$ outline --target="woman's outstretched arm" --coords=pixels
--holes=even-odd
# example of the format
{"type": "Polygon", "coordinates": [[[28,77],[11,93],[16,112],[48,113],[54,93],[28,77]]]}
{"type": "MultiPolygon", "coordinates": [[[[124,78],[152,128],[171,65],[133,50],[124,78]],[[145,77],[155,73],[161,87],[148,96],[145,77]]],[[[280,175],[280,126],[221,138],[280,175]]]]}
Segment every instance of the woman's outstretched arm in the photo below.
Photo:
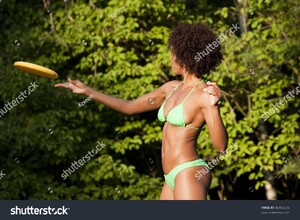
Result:
{"type": "Polygon", "coordinates": [[[87,96],[91,96],[94,100],[99,102],[107,106],[112,109],[125,114],[128,115],[154,110],[160,107],[163,102],[165,98],[165,88],[167,83],[162,86],[156,90],[140,97],[135,100],[131,101],[114,97],[97,91],[87,86],[79,80],[70,80],[70,78],[68,83],[64,83],[56,84],[55,87],[62,87],[68,89],[76,94],[82,94],[87,96]]]}

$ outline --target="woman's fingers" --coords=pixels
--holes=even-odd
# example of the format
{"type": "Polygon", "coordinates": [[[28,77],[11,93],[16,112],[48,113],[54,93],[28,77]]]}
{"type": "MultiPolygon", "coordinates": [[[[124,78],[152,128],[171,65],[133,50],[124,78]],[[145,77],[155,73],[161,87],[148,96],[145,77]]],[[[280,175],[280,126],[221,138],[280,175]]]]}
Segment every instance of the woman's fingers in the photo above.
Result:
{"type": "Polygon", "coordinates": [[[69,83],[70,83],[80,89],[85,89],[87,86],[85,84],[78,80],[74,80],[68,79],[69,83]]]}
{"type": "Polygon", "coordinates": [[[216,85],[217,87],[217,83],[216,82],[212,82],[208,81],[207,84],[208,85],[216,85]]]}
{"type": "Polygon", "coordinates": [[[213,86],[209,86],[205,88],[204,87],[203,91],[206,91],[210,93],[216,93],[220,91],[221,90],[213,86]]]}
{"type": "Polygon", "coordinates": [[[81,81],[77,80],[74,80],[68,79],[69,82],[75,85],[79,83],[81,81]]]}
{"type": "Polygon", "coordinates": [[[207,82],[207,84],[210,88],[211,86],[216,88],[217,89],[221,91],[221,90],[217,84],[216,82],[207,82]]]}
{"type": "Polygon", "coordinates": [[[81,87],[86,85],[85,84],[78,80],[74,80],[68,79],[68,81],[74,85],[81,87]]]}
{"type": "Polygon", "coordinates": [[[207,82],[208,87],[204,88],[203,91],[205,91],[212,95],[216,96],[216,98],[217,96],[219,100],[221,96],[221,90],[218,86],[217,83],[213,82],[207,82]]]}
{"type": "Polygon", "coordinates": [[[215,96],[219,96],[220,94],[220,92],[215,90],[216,89],[212,88],[207,87],[204,91],[206,91],[210,94],[215,96]]]}
{"type": "Polygon", "coordinates": [[[71,91],[72,93],[77,94],[82,94],[86,91],[85,90],[83,87],[85,87],[85,85],[79,81],[77,80],[69,80],[69,82],[56,84],[53,86],[58,87],[62,87],[67,89],[71,91]],[[81,83],[84,86],[80,86],[81,83]],[[77,81],[79,82],[76,82],[77,81]]]}
{"type": "Polygon", "coordinates": [[[55,84],[54,87],[58,87],[69,88],[69,83],[58,83],[60,84],[55,84]]]}
{"type": "Polygon", "coordinates": [[[78,80],[74,80],[68,79],[68,81],[69,82],[56,84],[53,86],[58,87],[63,87],[69,89],[74,88],[78,88],[76,87],[80,88],[80,86],[84,85],[83,83],[78,80]]]}
{"type": "Polygon", "coordinates": [[[55,84],[54,87],[62,87],[72,91],[73,92],[77,87],[71,83],[68,82],[66,83],[55,84]]]}

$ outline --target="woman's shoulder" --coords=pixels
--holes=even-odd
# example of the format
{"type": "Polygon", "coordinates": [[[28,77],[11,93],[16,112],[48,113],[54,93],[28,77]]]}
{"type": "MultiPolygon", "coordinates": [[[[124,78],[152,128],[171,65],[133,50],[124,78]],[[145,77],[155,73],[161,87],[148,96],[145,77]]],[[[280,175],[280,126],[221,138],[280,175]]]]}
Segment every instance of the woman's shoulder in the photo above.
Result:
{"type": "Polygon", "coordinates": [[[210,94],[206,91],[203,90],[209,86],[206,83],[204,87],[198,87],[194,92],[194,96],[193,96],[195,103],[197,103],[200,107],[204,107],[210,104],[209,103],[210,94]]]}
{"type": "Polygon", "coordinates": [[[177,80],[171,80],[173,81],[169,81],[163,84],[162,87],[165,87],[163,88],[168,89],[173,88],[177,86],[181,83],[183,83],[181,81],[177,80]]]}

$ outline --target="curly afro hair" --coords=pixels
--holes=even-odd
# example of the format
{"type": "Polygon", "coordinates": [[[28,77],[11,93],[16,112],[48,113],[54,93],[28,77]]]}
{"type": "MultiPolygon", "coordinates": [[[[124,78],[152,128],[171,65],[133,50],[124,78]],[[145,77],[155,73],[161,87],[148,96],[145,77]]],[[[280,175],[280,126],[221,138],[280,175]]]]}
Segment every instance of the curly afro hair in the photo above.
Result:
{"type": "Polygon", "coordinates": [[[217,65],[221,63],[223,56],[221,52],[221,47],[219,43],[219,38],[216,37],[209,28],[204,25],[200,23],[194,24],[181,23],[171,31],[168,41],[168,43],[172,53],[176,56],[176,61],[181,67],[186,69],[189,73],[194,74],[198,78],[202,78],[204,74],[209,74],[217,65]],[[209,48],[214,48],[211,50],[207,48],[209,48]]]}

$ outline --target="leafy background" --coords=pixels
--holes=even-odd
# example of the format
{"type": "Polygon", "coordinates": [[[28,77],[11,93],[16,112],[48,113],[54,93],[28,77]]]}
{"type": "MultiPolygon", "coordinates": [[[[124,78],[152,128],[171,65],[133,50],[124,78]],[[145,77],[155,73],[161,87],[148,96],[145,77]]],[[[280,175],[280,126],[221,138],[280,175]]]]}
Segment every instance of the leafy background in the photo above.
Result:
{"type": "MultiPolygon", "coordinates": [[[[5,174],[0,180],[0,199],[102,199],[145,200],[158,199],[163,182],[160,158],[161,134],[162,124],[156,120],[156,111],[128,117],[115,112],[100,104],[91,101],[82,107],[77,105],[87,97],[74,95],[67,91],[52,86],[63,79],[54,81],[22,73],[12,66],[15,61],[23,60],[47,66],[72,79],[79,79],[90,86],[107,94],[130,100],[151,91],[176,77],[171,73],[167,40],[170,30],[181,22],[195,23],[201,22],[207,25],[218,35],[229,29],[232,24],[238,24],[242,29],[222,42],[224,61],[208,78],[217,82],[224,89],[221,111],[223,119],[229,134],[229,145],[234,143],[239,147],[213,169],[213,180],[208,199],[299,199],[300,168],[299,95],[266,120],[261,116],[289,92],[294,90],[300,81],[299,66],[300,57],[299,36],[299,2],[290,0],[225,1],[191,0],[113,0],[103,1],[99,0],[33,1],[2,0],[0,6],[0,107],[13,100],[34,81],[40,86],[26,100],[0,118],[0,171],[5,174]],[[99,140],[106,145],[103,150],[64,181],[61,177],[62,172],[96,146],[99,140]]],[[[206,129],[199,136],[197,149],[201,157],[209,161],[217,156],[206,129]]]]}

